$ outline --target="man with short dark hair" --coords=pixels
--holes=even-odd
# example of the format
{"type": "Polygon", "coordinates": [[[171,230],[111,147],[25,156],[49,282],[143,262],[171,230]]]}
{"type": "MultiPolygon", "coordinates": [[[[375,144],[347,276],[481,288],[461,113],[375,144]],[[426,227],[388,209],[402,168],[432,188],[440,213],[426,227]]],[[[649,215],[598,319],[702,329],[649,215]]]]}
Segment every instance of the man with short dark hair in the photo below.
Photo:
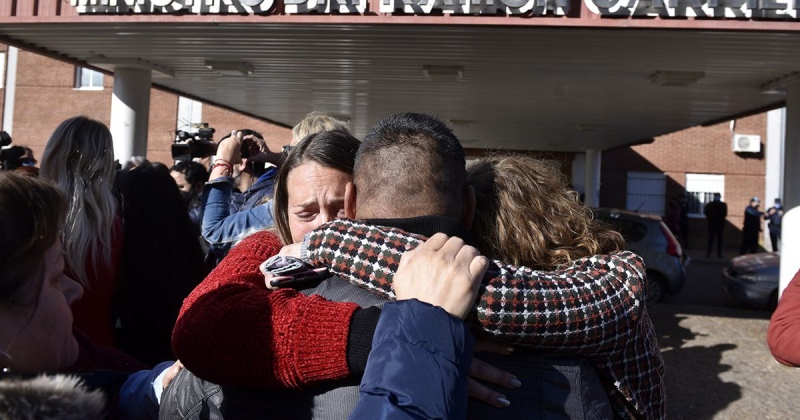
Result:
{"type": "MultiPolygon", "coordinates": [[[[345,189],[345,212],[348,217],[362,219],[369,224],[394,227],[427,237],[439,232],[463,238],[466,243],[472,242],[468,228],[472,224],[475,207],[475,192],[466,180],[465,157],[459,141],[445,124],[430,115],[408,113],[393,115],[379,122],[364,139],[356,157],[353,183],[345,189]]],[[[510,408],[495,408],[474,400],[469,401],[468,418],[490,418],[498,416],[513,418],[545,418],[556,416],[575,418],[609,418],[629,408],[612,407],[598,373],[588,360],[574,354],[554,355],[550,352],[517,350],[513,355],[491,358],[492,363],[515,374],[526,387],[510,392],[510,408]]],[[[356,302],[363,307],[382,305],[386,300],[333,276],[312,289],[302,291],[307,294],[319,294],[331,300],[356,302]]],[[[357,392],[356,386],[344,386],[325,393],[316,394],[313,404],[314,416],[321,418],[337,418],[348,412],[357,392]]],[[[663,400],[645,402],[638,400],[651,417],[663,416],[663,400]]],[[[655,383],[654,388],[662,387],[664,383],[655,383]]],[[[642,345],[631,341],[630,346],[642,345]]]]}
{"type": "MultiPolygon", "coordinates": [[[[528,375],[511,399],[511,407],[491,409],[487,404],[471,402],[467,413],[475,418],[548,418],[555,416],[578,418],[613,418],[608,399],[615,399],[614,412],[623,417],[661,418],[665,415],[662,361],[652,327],[644,309],[643,265],[640,258],[628,252],[626,256],[589,256],[586,263],[550,272],[527,271],[531,276],[511,274],[511,267],[487,280],[479,306],[490,302],[491,308],[479,307],[495,329],[482,328],[505,338],[543,344],[542,349],[560,349],[565,358],[542,362],[543,354],[519,350],[507,360],[517,374],[528,375]],[[597,394],[598,371],[602,367],[608,387],[597,394]],[[584,363],[583,354],[592,354],[597,364],[584,363]],[[525,335],[514,335],[518,329],[525,329],[525,335]]],[[[262,242],[245,240],[223,264],[236,262],[236,270],[221,270],[209,277],[218,285],[188,310],[198,311],[211,302],[225,302],[212,319],[191,329],[221,330],[229,327],[219,320],[237,319],[258,340],[225,335],[227,341],[209,346],[206,351],[180,356],[189,369],[204,369],[203,376],[220,378],[224,389],[226,414],[240,418],[247,416],[281,418],[346,418],[358,401],[358,375],[363,372],[380,309],[386,299],[333,276],[301,291],[305,294],[319,294],[331,300],[354,302],[362,307],[349,315],[329,311],[331,319],[319,320],[317,305],[301,319],[279,318],[285,323],[279,326],[264,317],[291,313],[293,305],[269,306],[268,298],[293,291],[283,290],[267,295],[250,288],[235,299],[229,299],[231,288],[244,282],[265,284],[254,261],[265,255],[262,242]],[[267,378],[282,368],[269,363],[269,357],[249,358],[270,348],[283,351],[295,330],[307,333],[311,325],[324,334],[304,334],[295,353],[310,356],[292,362],[291,389],[313,377],[341,378],[340,369],[324,368],[322,361],[346,359],[348,379],[336,383],[312,382],[319,385],[301,392],[262,391],[243,388],[274,383],[267,378]],[[350,319],[345,350],[323,353],[323,345],[335,339],[330,327],[347,315],[350,319]],[[229,363],[215,371],[228,353],[225,349],[234,349],[247,363],[229,363]],[[302,371],[314,366],[313,375],[302,371]]],[[[474,213],[474,192],[466,181],[464,152],[453,133],[440,121],[424,114],[398,114],[381,121],[363,141],[355,163],[354,181],[345,188],[345,209],[348,217],[359,217],[374,225],[390,226],[428,237],[439,232],[471,242],[468,230],[474,213]]],[[[192,333],[186,327],[175,348],[205,346],[218,336],[192,333]]],[[[510,403],[497,392],[490,400],[498,408],[510,403]]],[[[358,264],[383,264],[368,254],[358,264]]],[[[368,238],[354,237],[355,243],[368,242],[368,238]]],[[[497,382],[519,387],[510,380],[497,382]]]]}
{"type": "Polygon", "coordinates": [[[715,192],[713,201],[709,202],[704,209],[704,213],[706,217],[708,230],[707,249],[706,257],[710,256],[715,238],[717,243],[717,256],[722,258],[722,248],[723,234],[727,213],[727,204],[721,201],[721,194],[715,192]]]}

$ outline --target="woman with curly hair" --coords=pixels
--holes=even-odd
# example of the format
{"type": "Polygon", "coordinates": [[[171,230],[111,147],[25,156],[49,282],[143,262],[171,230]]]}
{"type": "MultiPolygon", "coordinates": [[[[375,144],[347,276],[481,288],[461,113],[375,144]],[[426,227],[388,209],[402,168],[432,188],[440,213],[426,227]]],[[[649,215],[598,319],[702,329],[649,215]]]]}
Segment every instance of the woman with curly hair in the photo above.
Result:
{"type": "Polygon", "coordinates": [[[72,306],[76,326],[99,344],[115,346],[111,305],[122,244],[122,223],[118,213],[119,204],[114,192],[116,169],[111,132],[103,123],[83,116],[78,116],[63,121],[55,130],[46,144],[42,157],[40,176],[53,181],[65,194],[68,200],[64,236],[67,264],[72,275],[85,289],[84,297],[72,306]]]}
{"type": "Polygon", "coordinates": [[[484,255],[515,265],[522,265],[541,270],[548,270],[567,265],[579,258],[597,254],[607,254],[624,249],[624,240],[620,234],[594,219],[591,210],[581,203],[576,192],[568,188],[564,177],[551,161],[511,155],[486,157],[473,162],[467,169],[468,181],[476,190],[476,210],[472,230],[484,255]]]}
{"type": "MultiPolygon", "coordinates": [[[[476,209],[471,231],[481,252],[495,260],[490,264],[477,306],[477,327],[497,339],[531,346],[540,351],[587,358],[595,370],[616,416],[623,418],[663,418],[665,414],[664,368],[653,327],[644,305],[645,289],[644,266],[641,258],[622,249],[624,241],[621,235],[593,218],[591,211],[582,204],[553,163],[524,156],[494,156],[479,159],[467,167],[467,179],[476,191],[476,209]]],[[[393,299],[392,279],[401,255],[419,245],[426,238],[394,228],[377,226],[359,221],[342,219],[325,224],[304,238],[298,254],[313,267],[326,266],[340,277],[387,299],[393,299]]],[[[488,358],[491,363],[508,370],[497,358],[488,358]]]]}

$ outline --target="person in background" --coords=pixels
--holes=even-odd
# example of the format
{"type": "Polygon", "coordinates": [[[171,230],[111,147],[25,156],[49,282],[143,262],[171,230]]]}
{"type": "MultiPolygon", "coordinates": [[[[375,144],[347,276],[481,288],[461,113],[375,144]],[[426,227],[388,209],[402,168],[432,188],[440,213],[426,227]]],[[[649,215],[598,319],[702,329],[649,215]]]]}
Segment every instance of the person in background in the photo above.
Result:
{"type": "Polygon", "coordinates": [[[707,203],[704,209],[704,213],[706,217],[708,230],[707,247],[707,252],[706,257],[710,256],[715,239],[717,243],[717,256],[722,258],[722,253],[723,233],[727,215],[727,204],[721,201],[721,194],[715,192],[713,201],[707,203]]]}
{"type": "Polygon", "coordinates": [[[769,221],[768,226],[772,248],[772,252],[779,252],[779,246],[781,238],[781,225],[784,212],[781,204],[780,199],[776,198],[773,207],[769,208],[764,216],[764,218],[769,221]]]}
{"type": "Polygon", "coordinates": [[[742,243],[740,249],[740,255],[744,255],[746,253],[756,253],[758,250],[758,237],[761,230],[761,226],[763,214],[759,209],[760,203],[760,199],[757,197],[752,197],[744,212],[744,221],[742,235],[742,243]]]}
{"type": "Polygon", "coordinates": [[[800,271],[798,271],[783,291],[779,302],[770,320],[767,335],[767,343],[774,358],[782,364],[794,367],[800,367],[800,271]]]}
{"type": "Polygon", "coordinates": [[[680,210],[678,222],[679,233],[678,237],[684,249],[689,249],[689,195],[684,191],[679,197],[679,208],[680,210]]]}
{"type": "MultiPolygon", "coordinates": [[[[215,160],[206,188],[203,205],[205,213],[203,217],[202,230],[203,237],[209,244],[218,261],[224,257],[233,245],[255,232],[273,227],[274,223],[272,195],[278,171],[284,157],[284,153],[273,152],[269,150],[263,140],[245,131],[238,131],[220,142],[215,160]],[[243,147],[248,148],[253,144],[258,144],[260,153],[245,153],[253,157],[249,160],[267,162],[272,165],[248,190],[258,189],[258,194],[244,192],[241,206],[232,211],[230,204],[233,194],[233,180],[234,166],[243,161],[241,151],[243,147]]],[[[347,130],[343,123],[325,114],[318,112],[312,112],[293,128],[291,141],[287,150],[296,145],[308,135],[329,130],[347,130]]]]}
{"type": "Polygon", "coordinates": [[[669,199],[667,204],[667,208],[665,216],[663,220],[673,234],[678,238],[680,235],[680,226],[679,226],[681,214],[681,208],[677,197],[673,197],[669,199]]]}
{"type": "Polygon", "coordinates": [[[205,166],[200,163],[193,161],[182,161],[177,161],[170,169],[170,174],[175,181],[182,197],[190,218],[199,233],[201,227],[203,215],[203,207],[201,201],[204,185],[209,180],[209,173],[205,166]]]}
{"type": "MultiPolygon", "coordinates": [[[[143,398],[155,394],[153,383],[128,384],[129,374],[146,367],[133,358],[117,350],[98,345],[74,328],[70,305],[81,298],[83,287],[65,273],[67,261],[62,245],[63,226],[68,208],[64,194],[57,186],[44,179],[3,172],[0,176],[0,221],[0,298],[0,393],[3,401],[0,405],[0,418],[20,419],[24,418],[93,419],[116,415],[117,392],[126,386],[130,394],[143,398]]],[[[173,363],[167,362],[160,367],[165,370],[173,363]]]]}
{"type": "Polygon", "coordinates": [[[131,156],[122,166],[121,170],[126,171],[140,166],[146,164],[150,164],[149,160],[142,156],[131,156]]]}
{"type": "MultiPolygon", "coordinates": [[[[318,296],[307,296],[290,289],[273,291],[267,288],[259,268],[264,261],[278,253],[282,244],[272,231],[260,231],[243,240],[192,293],[185,301],[173,334],[173,348],[188,370],[182,371],[177,380],[179,386],[169,388],[161,407],[161,416],[172,418],[190,410],[218,412],[222,398],[241,396],[243,388],[270,389],[269,397],[251,392],[243,395],[257,395],[259,399],[283,399],[285,403],[304,398],[303,394],[291,391],[345,378],[357,384],[357,379],[364,371],[380,312],[378,307],[362,308],[352,303],[330,302],[318,296]]],[[[281,169],[275,200],[283,210],[278,212],[285,221],[287,241],[339,216],[343,205],[342,198],[347,181],[351,179],[352,168],[359,141],[347,132],[332,130],[309,135],[290,151],[281,169]]],[[[499,394],[484,387],[474,387],[481,392],[477,397],[495,404],[499,394]]],[[[486,365],[475,362],[473,375],[488,378],[486,365]]],[[[352,404],[342,418],[348,415],[357,401],[357,389],[352,404]]],[[[297,410],[303,407],[286,403],[286,410],[297,410]]],[[[494,382],[507,384],[509,377],[502,377],[494,382]]],[[[230,403],[226,407],[241,409],[241,405],[230,403]]]]}
{"type": "Polygon", "coordinates": [[[123,251],[115,294],[115,312],[118,318],[117,341],[120,348],[150,366],[166,360],[174,360],[171,344],[172,331],[182,302],[207,274],[203,253],[194,227],[185,209],[182,197],[166,167],[145,164],[127,171],[123,171],[118,175],[117,186],[122,199],[122,216],[124,223],[124,236],[123,251]]]}
{"type": "Polygon", "coordinates": [[[53,181],[65,194],[68,199],[64,237],[67,263],[72,276],[84,289],[83,298],[76,302],[72,307],[76,326],[99,344],[114,346],[114,326],[111,309],[123,240],[122,222],[119,213],[119,203],[114,191],[116,170],[111,133],[103,123],[83,116],[66,119],[57,127],[46,144],[42,157],[40,176],[53,181]]]}

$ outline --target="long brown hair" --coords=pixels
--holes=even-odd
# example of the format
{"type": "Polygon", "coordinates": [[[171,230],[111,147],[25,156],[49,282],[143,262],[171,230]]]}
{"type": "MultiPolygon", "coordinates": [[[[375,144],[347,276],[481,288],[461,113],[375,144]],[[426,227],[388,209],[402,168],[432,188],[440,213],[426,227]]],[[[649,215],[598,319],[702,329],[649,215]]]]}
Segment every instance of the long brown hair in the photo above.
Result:
{"type": "Polygon", "coordinates": [[[476,211],[473,230],[482,252],[487,256],[518,265],[524,265],[539,269],[552,269],[564,265],[577,258],[620,250],[624,244],[623,236],[593,219],[592,211],[581,203],[576,192],[568,188],[565,178],[552,162],[520,155],[494,156],[479,159],[468,166],[468,182],[476,189],[476,211]]]}
{"type": "Polygon", "coordinates": [[[55,243],[61,233],[66,211],[66,202],[63,194],[53,183],[35,177],[7,172],[0,172],[0,250],[0,301],[26,304],[36,301],[44,272],[36,273],[43,268],[42,260],[46,251],[55,243]],[[30,283],[29,279],[39,279],[30,283]]]}

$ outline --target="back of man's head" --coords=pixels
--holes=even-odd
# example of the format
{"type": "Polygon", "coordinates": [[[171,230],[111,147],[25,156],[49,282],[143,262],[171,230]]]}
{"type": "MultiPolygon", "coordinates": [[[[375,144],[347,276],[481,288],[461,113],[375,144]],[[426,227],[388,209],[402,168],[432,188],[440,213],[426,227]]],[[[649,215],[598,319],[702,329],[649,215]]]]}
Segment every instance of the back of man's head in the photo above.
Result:
{"type": "Polygon", "coordinates": [[[356,156],[354,172],[354,183],[357,189],[357,218],[404,218],[431,215],[447,216],[458,220],[462,213],[466,183],[465,159],[462,147],[450,129],[441,121],[429,115],[413,113],[394,114],[381,121],[367,134],[356,156]]]}

